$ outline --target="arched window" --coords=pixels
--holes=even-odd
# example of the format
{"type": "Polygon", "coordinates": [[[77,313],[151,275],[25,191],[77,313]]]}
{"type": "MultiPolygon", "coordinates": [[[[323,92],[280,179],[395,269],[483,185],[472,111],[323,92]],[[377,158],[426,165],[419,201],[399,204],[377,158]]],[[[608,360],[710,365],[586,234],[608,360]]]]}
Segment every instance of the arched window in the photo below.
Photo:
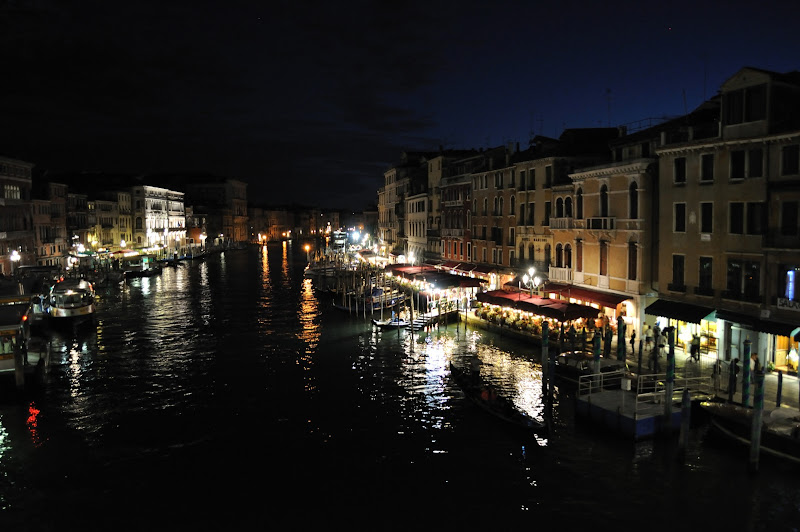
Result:
{"type": "Polygon", "coordinates": [[[562,258],[562,243],[557,243],[556,248],[555,257],[556,267],[563,267],[562,258]]]}
{"type": "Polygon", "coordinates": [[[504,200],[501,196],[501,198],[499,198],[499,209],[497,214],[501,216],[504,214],[504,200]]]}
{"type": "Polygon", "coordinates": [[[563,218],[564,216],[564,210],[563,199],[559,197],[556,201],[556,213],[555,217],[558,218],[563,218]]]}
{"type": "Polygon", "coordinates": [[[639,218],[638,207],[638,188],[636,182],[631,182],[629,189],[629,198],[630,218],[635,219],[639,218]]]}
{"type": "Polygon", "coordinates": [[[604,183],[600,190],[600,217],[608,217],[609,215],[608,192],[608,188],[604,183]]]}
{"type": "Polygon", "coordinates": [[[530,244],[528,250],[528,259],[532,261],[532,259],[533,261],[535,256],[534,251],[534,245],[532,244],[530,244]]]}
{"type": "Polygon", "coordinates": [[[565,211],[564,216],[567,218],[572,218],[573,216],[572,202],[572,198],[568,196],[565,200],[565,211]]]}
{"type": "Polygon", "coordinates": [[[583,206],[582,189],[578,188],[576,195],[576,201],[577,219],[583,219],[583,206]]]}
{"type": "Polygon", "coordinates": [[[510,208],[509,213],[510,215],[514,215],[516,213],[516,209],[515,198],[513,195],[510,199],[510,208]]]}
{"type": "Polygon", "coordinates": [[[570,244],[566,244],[564,247],[564,267],[567,268],[572,268],[572,249],[570,244]]]}
{"type": "Polygon", "coordinates": [[[488,199],[486,198],[484,198],[483,205],[483,210],[482,215],[486,216],[488,212],[488,199]]]}
{"type": "Polygon", "coordinates": [[[582,252],[583,248],[583,241],[579,239],[576,242],[576,268],[575,268],[577,272],[582,272],[583,270],[582,266],[583,262],[583,256],[582,252]]]}
{"type": "Polygon", "coordinates": [[[551,246],[549,243],[545,245],[545,258],[544,256],[545,266],[546,270],[549,270],[549,268],[552,262],[551,253],[551,246]]]}
{"type": "Polygon", "coordinates": [[[524,248],[525,250],[524,244],[520,244],[519,249],[519,258],[520,260],[524,259],[524,248]]]}

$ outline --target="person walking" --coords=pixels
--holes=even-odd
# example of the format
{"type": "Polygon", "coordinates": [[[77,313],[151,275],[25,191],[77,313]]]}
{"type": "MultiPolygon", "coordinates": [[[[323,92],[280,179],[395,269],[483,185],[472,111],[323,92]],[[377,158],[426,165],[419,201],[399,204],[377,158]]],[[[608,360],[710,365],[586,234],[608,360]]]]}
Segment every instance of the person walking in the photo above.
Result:
{"type": "Polygon", "coordinates": [[[651,349],[651,348],[653,341],[653,332],[650,326],[646,324],[644,331],[645,341],[645,345],[646,349],[651,349]]]}
{"type": "Polygon", "coordinates": [[[700,359],[700,337],[695,333],[692,337],[690,348],[690,358],[699,363],[700,359]]]}
{"type": "Polygon", "coordinates": [[[631,332],[630,342],[632,350],[632,355],[635,356],[635,342],[636,334],[635,330],[631,332]]]}

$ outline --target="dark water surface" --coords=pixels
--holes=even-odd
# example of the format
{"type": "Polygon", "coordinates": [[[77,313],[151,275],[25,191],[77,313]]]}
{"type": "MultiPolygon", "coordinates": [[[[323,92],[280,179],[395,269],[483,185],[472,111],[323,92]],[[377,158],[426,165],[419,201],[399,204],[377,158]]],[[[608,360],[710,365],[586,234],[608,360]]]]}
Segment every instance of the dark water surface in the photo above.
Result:
{"type": "Polygon", "coordinates": [[[763,458],[759,473],[747,474],[746,449],[733,450],[701,425],[693,429],[685,465],[677,462],[675,442],[662,440],[634,443],[575,420],[571,391],[559,389],[552,434],[541,440],[512,431],[470,403],[449,378],[449,362],[466,365],[477,356],[485,376],[532,415],[543,416],[539,354],[535,348],[455,323],[412,340],[407,332],[375,330],[364,321],[332,308],[330,296],[319,292],[302,275],[306,254],[287,246],[230,251],[116,288],[101,289],[96,326],[53,335],[54,361],[48,384],[20,395],[12,392],[13,380],[0,382],[0,523],[18,530],[246,530],[259,529],[304,530],[343,526],[358,530],[443,530],[514,526],[612,530],[716,529],[741,530],[796,530],[800,524],[800,471],[763,458]]]}

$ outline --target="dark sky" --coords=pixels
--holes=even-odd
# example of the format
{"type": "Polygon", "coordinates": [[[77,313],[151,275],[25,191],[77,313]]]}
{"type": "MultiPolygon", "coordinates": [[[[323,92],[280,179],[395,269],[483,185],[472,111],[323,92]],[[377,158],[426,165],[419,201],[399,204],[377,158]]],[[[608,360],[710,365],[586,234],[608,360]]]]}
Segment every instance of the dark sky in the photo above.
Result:
{"type": "Polygon", "coordinates": [[[207,172],[247,181],[250,202],[295,203],[360,210],[376,202],[383,171],[397,160],[402,150],[491,147],[515,141],[524,148],[533,133],[557,137],[565,127],[617,126],[647,118],[680,115],[716,93],[721,83],[745,65],[783,72],[800,68],[800,37],[797,1],[538,2],[434,1],[419,2],[187,0],[132,1],[0,0],[0,155],[30,161],[51,172],[83,170],[132,173],[207,172]]]}

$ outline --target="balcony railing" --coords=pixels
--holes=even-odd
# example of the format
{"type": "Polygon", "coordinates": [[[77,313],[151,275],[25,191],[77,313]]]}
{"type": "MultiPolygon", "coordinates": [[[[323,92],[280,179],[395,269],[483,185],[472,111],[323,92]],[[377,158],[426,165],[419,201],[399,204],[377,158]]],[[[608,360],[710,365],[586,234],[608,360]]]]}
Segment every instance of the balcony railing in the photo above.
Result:
{"type": "Polygon", "coordinates": [[[561,218],[550,218],[550,229],[573,229],[573,218],[563,217],[561,218]]]}
{"type": "Polygon", "coordinates": [[[571,283],[573,279],[572,270],[571,268],[563,267],[557,267],[551,266],[548,273],[550,281],[561,282],[569,282],[571,283]]]}
{"type": "Polygon", "coordinates": [[[592,230],[615,230],[615,217],[590,217],[586,219],[586,228],[592,230]]]}
{"type": "Polygon", "coordinates": [[[713,297],[715,295],[715,291],[713,288],[709,287],[698,286],[694,288],[694,294],[704,296],[709,296],[713,297]]]}

